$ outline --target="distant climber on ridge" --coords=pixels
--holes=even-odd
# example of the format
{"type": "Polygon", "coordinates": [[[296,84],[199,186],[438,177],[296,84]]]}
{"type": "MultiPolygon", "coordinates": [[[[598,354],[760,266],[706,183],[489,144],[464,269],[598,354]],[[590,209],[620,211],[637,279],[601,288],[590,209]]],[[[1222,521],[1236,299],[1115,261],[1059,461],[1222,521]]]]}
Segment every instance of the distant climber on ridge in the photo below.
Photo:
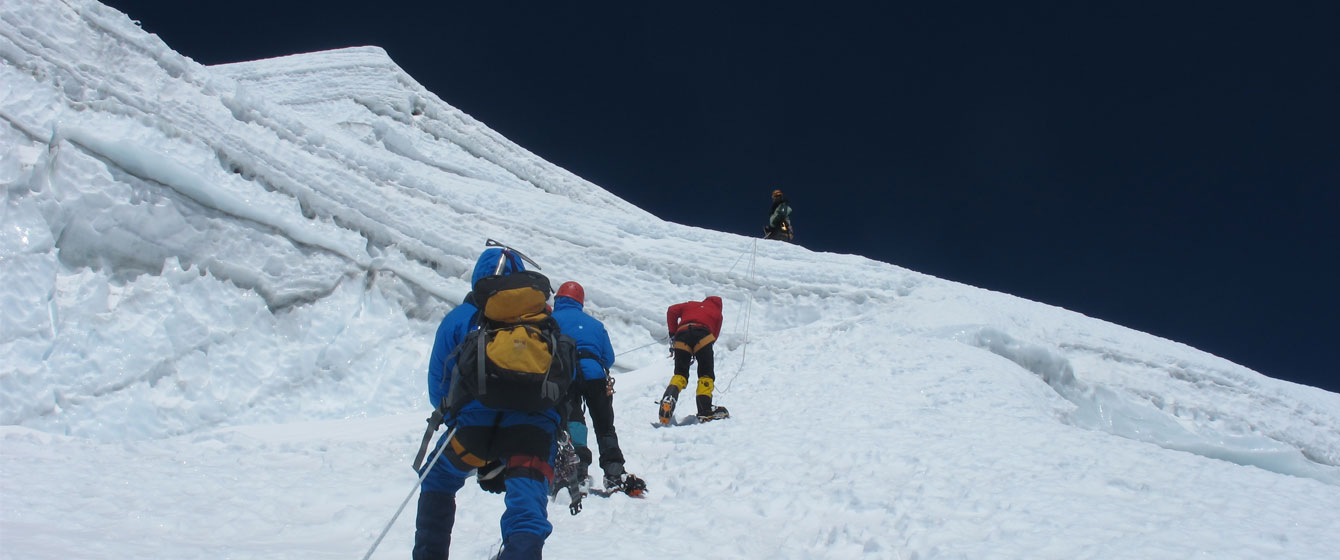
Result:
{"type": "Polygon", "coordinates": [[[764,228],[765,238],[790,242],[794,236],[794,231],[790,220],[791,208],[787,199],[782,191],[779,189],[772,192],[772,205],[768,225],[764,228]]]}

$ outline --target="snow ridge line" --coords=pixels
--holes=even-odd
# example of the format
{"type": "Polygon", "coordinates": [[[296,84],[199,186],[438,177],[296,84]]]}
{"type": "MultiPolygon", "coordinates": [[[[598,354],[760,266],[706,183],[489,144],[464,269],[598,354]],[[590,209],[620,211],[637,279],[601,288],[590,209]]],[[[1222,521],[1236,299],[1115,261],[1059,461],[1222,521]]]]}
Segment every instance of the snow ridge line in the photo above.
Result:
{"type": "Polygon", "coordinates": [[[645,212],[566,170],[539,157],[449,104],[424,87],[395,63],[382,49],[374,47],[352,47],[312,53],[298,54],[259,61],[236,63],[214,67],[240,81],[261,83],[302,73],[368,68],[376,75],[388,77],[398,88],[373,93],[342,82],[317,94],[307,93],[300,97],[290,96],[282,102],[304,104],[336,99],[354,99],[374,114],[388,118],[451,144],[510,173],[519,180],[533,187],[586,204],[620,209],[647,216],[645,212]],[[302,70],[286,69],[287,65],[302,66],[302,70]]]}

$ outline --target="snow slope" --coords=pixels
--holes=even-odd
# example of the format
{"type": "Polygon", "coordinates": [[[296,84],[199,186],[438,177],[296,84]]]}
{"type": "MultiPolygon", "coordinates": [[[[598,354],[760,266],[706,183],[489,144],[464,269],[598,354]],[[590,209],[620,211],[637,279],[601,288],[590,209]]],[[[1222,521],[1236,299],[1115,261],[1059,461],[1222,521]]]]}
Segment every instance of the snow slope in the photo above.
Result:
{"type": "MultiPolygon", "coordinates": [[[[651,485],[646,501],[592,498],[578,517],[555,503],[548,556],[782,558],[1326,558],[1340,542],[1340,395],[1276,380],[1186,346],[1050,306],[930,277],[894,265],[667,223],[524,150],[425,90],[374,46],[213,67],[193,63],[117,11],[88,0],[0,0],[0,187],[0,317],[0,558],[361,558],[415,482],[411,462],[428,410],[424,375],[435,324],[468,290],[468,271],[487,237],[503,240],[535,258],[554,282],[582,281],[591,313],[607,322],[618,356],[616,407],[628,467],[651,485]],[[737,416],[726,422],[658,430],[649,425],[671,366],[660,343],[665,305],[712,294],[724,297],[727,324],[718,348],[718,400],[737,416]]],[[[455,531],[455,557],[483,559],[496,544],[501,500],[467,485],[455,531]]],[[[413,508],[398,520],[373,557],[406,557],[412,540],[413,508]]]]}

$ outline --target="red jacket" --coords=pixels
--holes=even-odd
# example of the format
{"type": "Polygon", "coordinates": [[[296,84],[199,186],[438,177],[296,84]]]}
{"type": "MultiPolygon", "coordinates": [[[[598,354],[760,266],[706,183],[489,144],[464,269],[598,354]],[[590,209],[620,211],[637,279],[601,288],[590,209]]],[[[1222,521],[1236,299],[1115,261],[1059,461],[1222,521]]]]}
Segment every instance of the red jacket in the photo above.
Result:
{"type": "Polygon", "coordinates": [[[673,305],[668,308],[667,315],[667,324],[669,332],[672,337],[683,325],[690,323],[700,324],[709,329],[714,336],[719,337],[723,319],[722,314],[722,301],[720,297],[711,296],[702,301],[691,301],[673,305]]]}

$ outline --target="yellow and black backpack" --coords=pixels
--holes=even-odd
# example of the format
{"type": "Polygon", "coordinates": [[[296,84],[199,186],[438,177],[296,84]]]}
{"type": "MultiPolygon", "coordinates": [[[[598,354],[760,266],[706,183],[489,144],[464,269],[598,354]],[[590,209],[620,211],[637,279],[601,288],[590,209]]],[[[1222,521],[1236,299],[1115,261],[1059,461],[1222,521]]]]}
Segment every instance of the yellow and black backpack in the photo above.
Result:
{"type": "Polygon", "coordinates": [[[510,274],[483,277],[474,284],[473,301],[479,309],[476,319],[479,328],[470,332],[458,347],[446,409],[452,415],[471,399],[491,408],[536,412],[554,408],[564,401],[575,374],[577,361],[575,341],[561,333],[547,306],[551,288],[547,278],[535,271],[521,271],[510,274]]]}

